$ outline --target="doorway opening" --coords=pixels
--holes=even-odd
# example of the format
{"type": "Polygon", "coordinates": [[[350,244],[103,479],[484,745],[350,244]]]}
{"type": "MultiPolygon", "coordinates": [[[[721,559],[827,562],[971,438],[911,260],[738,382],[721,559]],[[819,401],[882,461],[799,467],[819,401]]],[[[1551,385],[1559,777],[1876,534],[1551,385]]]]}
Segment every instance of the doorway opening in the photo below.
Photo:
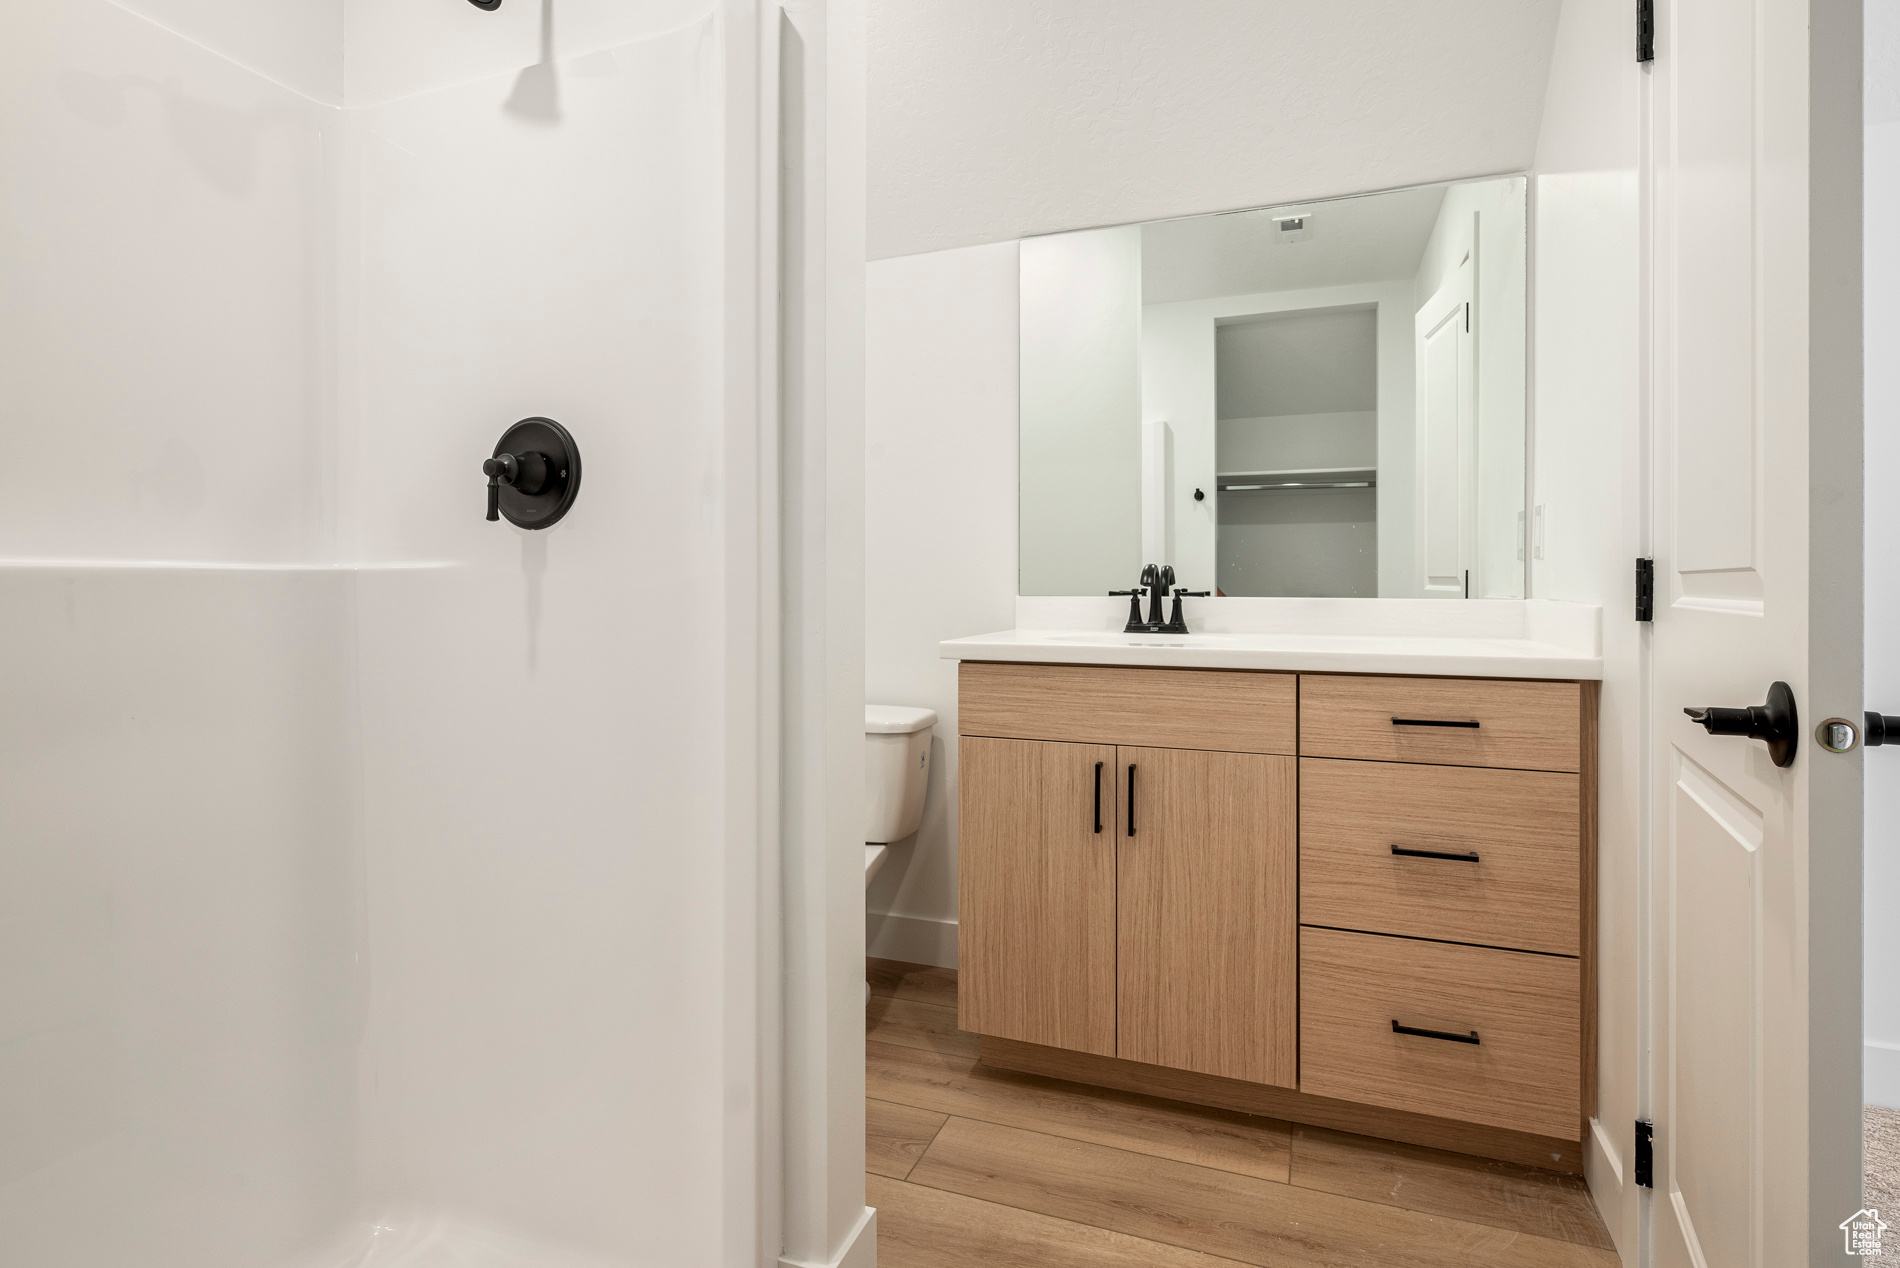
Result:
{"type": "Polygon", "coordinates": [[[1220,494],[1216,555],[1219,594],[1244,597],[1376,597],[1378,593],[1378,373],[1376,308],[1366,305],[1349,308],[1307,309],[1223,321],[1216,328],[1216,466],[1220,494]]]}

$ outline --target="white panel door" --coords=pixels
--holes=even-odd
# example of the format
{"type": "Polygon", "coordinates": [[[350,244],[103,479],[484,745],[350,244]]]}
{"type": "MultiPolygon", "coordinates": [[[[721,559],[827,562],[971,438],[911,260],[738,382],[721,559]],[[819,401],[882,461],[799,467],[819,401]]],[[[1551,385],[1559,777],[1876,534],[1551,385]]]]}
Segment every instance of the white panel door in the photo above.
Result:
{"type": "Polygon", "coordinates": [[[1475,341],[1472,335],[1473,262],[1469,254],[1415,315],[1415,363],[1417,371],[1417,451],[1415,504],[1417,508],[1417,583],[1424,597],[1468,598],[1467,580],[1472,550],[1475,477],[1476,391],[1475,341]]]}
{"type": "Polygon", "coordinates": [[[1652,74],[1654,533],[1656,576],[1650,764],[1651,791],[1650,1100],[1656,1140],[1652,1262],[1659,1268],[1773,1268],[1810,1262],[1809,1159],[1808,1076],[1809,764],[1816,760],[1809,683],[1809,328],[1806,5],[1795,0],[1674,0],[1660,7],[1658,55],[1652,74]],[[1778,768],[1760,740],[1710,735],[1682,712],[1687,707],[1761,705],[1775,680],[1789,683],[1801,712],[1795,763],[1778,768]]]}

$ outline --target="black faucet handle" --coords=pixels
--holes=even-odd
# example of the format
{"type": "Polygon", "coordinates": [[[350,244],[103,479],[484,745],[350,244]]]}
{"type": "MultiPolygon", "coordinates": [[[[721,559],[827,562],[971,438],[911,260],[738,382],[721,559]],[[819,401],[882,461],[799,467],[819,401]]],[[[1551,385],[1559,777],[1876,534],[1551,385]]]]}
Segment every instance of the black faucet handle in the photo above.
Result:
{"type": "Polygon", "coordinates": [[[1110,597],[1130,597],[1130,612],[1123,633],[1145,632],[1146,627],[1142,619],[1140,603],[1141,598],[1146,592],[1145,588],[1138,587],[1130,590],[1108,592],[1110,597]]]}
{"type": "Polygon", "coordinates": [[[1165,633],[1182,634],[1189,633],[1184,616],[1183,597],[1209,597],[1210,592],[1193,592],[1180,587],[1173,590],[1173,600],[1170,618],[1165,628],[1165,633]]]}

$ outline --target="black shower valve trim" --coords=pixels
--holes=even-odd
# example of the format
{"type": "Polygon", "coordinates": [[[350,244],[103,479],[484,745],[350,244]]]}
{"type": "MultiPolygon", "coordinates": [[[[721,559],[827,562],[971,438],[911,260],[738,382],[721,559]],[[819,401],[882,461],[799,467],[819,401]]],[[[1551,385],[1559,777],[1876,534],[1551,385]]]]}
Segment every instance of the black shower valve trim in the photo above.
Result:
{"type": "Polygon", "coordinates": [[[581,476],[581,459],[572,435],[558,422],[541,416],[521,420],[506,430],[491,455],[482,462],[482,472],[487,478],[487,521],[504,518],[523,529],[543,529],[555,524],[567,513],[577,495],[581,476]]]}

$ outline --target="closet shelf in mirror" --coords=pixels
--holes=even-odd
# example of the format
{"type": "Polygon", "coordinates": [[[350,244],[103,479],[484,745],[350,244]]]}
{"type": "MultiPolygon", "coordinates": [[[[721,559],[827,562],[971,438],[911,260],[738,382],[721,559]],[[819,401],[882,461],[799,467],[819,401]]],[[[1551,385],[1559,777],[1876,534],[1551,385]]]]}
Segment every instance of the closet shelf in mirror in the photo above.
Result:
{"type": "Polygon", "coordinates": [[[1226,473],[1216,474],[1217,488],[1223,492],[1242,492],[1311,489],[1376,488],[1376,469],[1368,467],[1344,467],[1340,468],[1312,468],[1226,473]]]}

